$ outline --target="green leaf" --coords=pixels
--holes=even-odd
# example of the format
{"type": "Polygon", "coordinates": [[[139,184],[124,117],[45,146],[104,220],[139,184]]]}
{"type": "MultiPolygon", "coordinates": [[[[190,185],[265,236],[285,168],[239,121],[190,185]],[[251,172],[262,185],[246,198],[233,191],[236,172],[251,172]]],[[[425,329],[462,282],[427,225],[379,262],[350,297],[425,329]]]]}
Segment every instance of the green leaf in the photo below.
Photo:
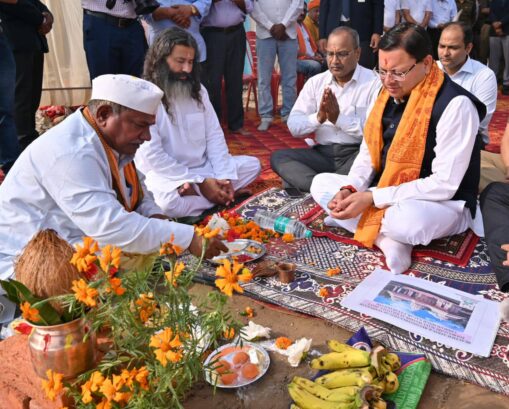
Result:
{"type": "Polygon", "coordinates": [[[18,293],[13,285],[11,281],[1,280],[0,279],[0,284],[6,293],[6,297],[12,302],[13,302],[18,305],[22,304],[19,298],[18,293]]]}

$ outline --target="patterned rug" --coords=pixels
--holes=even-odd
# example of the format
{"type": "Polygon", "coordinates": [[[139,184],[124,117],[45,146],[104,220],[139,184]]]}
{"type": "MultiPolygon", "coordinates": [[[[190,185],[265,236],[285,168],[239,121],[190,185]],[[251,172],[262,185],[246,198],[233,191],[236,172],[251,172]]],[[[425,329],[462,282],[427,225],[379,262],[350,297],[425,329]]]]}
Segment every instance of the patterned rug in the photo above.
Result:
{"type": "MultiPolygon", "coordinates": [[[[273,278],[256,278],[253,282],[243,285],[246,295],[258,300],[275,304],[293,311],[304,313],[324,319],[350,331],[354,332],[364,325],[370,336],[390,348],[403,351],[425,353],[436,371],[477,384],[497,392],[509,395],[509,323],[501,323],[490,358],[481,358],[434,342],[386,323],[341,307],[340,301],[355,288],[357,284],[376,268],[385,268],[381,252],[334,240],[327,237],[314,237],[306,240],[297,240],[292,243],[285,243],[280,240],[275,240],[267,244],[267,258],[295,262],[298,267],[295,281],[286,285],[273,278]],[[339,267],[343,274],[331,278],[326,275],[327,269],[339,267]],[[327,295],[323,297],[318,294],[323,287],[328,289],[327,295]]],[[[485,242],[481,239],[477,244],[469,261],[465,267],[430,257],[420,257],[414,261],[407,274],[491,299],[499,301],[505,296],[498,289],[495,277],[490,267],[485,242]]],[[[306,215],[315,205],[303,200],[289,199],[283,191],[271,189],[271,194],[261,194],[258,201],[247,200],[236,209],[244,217],[251,217],[257,209],[263,207],[270,211],[282,214],[292,214],[300,218],[306,215]]],[[[201,281],[213,284],[214,266],[204,265],[201,281]]]]}

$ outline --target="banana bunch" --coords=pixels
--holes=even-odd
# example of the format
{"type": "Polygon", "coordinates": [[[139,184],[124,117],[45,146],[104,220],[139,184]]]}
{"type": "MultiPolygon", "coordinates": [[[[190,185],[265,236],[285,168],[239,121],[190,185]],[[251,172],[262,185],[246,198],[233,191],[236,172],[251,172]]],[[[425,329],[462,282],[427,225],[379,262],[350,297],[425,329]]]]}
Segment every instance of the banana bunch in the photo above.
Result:
{"type": "Polygon", "coordinates": [[[321,370],[329,370],[330,372],[317,378],[313,381],[296,376],[288,386],[289,393],[295,403],[290,408],[295,409],[386,409],[387,404],[381,397],[382,393],[393,393],[397,391],[399,384],[397,376],[394,372],[401,367],[400,359],[396,354],[387,352],[383,347],[377,347],[371,352],[360,350],[331,339],[327,344],[331,352],[311,361],[311,368],[321,370]]]}

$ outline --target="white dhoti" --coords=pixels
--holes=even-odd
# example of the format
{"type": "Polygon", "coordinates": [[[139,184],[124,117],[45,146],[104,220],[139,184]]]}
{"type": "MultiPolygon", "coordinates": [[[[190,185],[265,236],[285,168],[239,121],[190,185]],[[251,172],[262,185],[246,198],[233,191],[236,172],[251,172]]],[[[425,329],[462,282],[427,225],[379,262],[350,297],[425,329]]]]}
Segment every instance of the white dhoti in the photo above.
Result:
{"type": "MultiPolygon", "coordinates": [[[[386,258],[386,262],[392,272],[399,273],[404,271],[410,266],[410,253],[414,245],[426,245],[435,239],[461,233],[471,227],[477,235],[483,236],[482,223],[478,218],[474,221],[464,201],[456,200],[437,201],[417,200],[404,200],[386,208],[382,222],[379,235],[375,243],[383,251],[386,258]]],[[[316,175],[313,180],[310,191],[315,201],[330,215],[327,205],[341,187],[349,184],[347,176],[327,173],[316,175]]],[[[355,218],[343,220],[336,219],[330,216],[326,218],[325,223],[331,226],[338,226],[355,233],[361,215],[355,218]]],[[[476,213],[480,215],[480,210],[476,213]]]]}
{"type": "MultiPolygon", "coordinates": [[[[149,190],[153,193],[156,204],[163,210],[164,214],[170,217],[176,218],[188,216],[198,216],[204,211],[216,205],[204,197],[201,193],[199,187],[196,183],[191,183],[197,195],[187,196],[180,196],[178,192],[178,187],[174,186],[170,187],[168,181],[156,174],[149,172],[146,176],[146,183],[149,190]]],[[[256,157],[240,155],[231,158],[235,164],[236,170],[236,178],[230,178],[233,187],[235,191],[244,187],[254,181],[259,174],[261,169],[260,161],[256,157]]],[[[189,169],[190,173],[197,175],[204,179],[208,177],[215,178],[212,167],[208,161],[205,165],[199,168],[193,168],[189,169]]],[[[188,181],[183,180],[178,186],[182,185],[188,181]]]]}

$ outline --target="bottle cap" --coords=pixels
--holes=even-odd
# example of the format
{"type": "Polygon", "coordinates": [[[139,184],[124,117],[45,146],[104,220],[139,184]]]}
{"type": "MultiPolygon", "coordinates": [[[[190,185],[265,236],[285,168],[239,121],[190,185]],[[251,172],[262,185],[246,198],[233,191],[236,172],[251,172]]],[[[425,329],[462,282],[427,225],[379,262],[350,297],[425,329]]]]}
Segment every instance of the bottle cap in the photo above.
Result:
{"type": "Polygon", "coordinates": [[[307,229],[304,235],[305,238],[311,238],[312,236],[312,231],[308,230],[307,229]]]}

